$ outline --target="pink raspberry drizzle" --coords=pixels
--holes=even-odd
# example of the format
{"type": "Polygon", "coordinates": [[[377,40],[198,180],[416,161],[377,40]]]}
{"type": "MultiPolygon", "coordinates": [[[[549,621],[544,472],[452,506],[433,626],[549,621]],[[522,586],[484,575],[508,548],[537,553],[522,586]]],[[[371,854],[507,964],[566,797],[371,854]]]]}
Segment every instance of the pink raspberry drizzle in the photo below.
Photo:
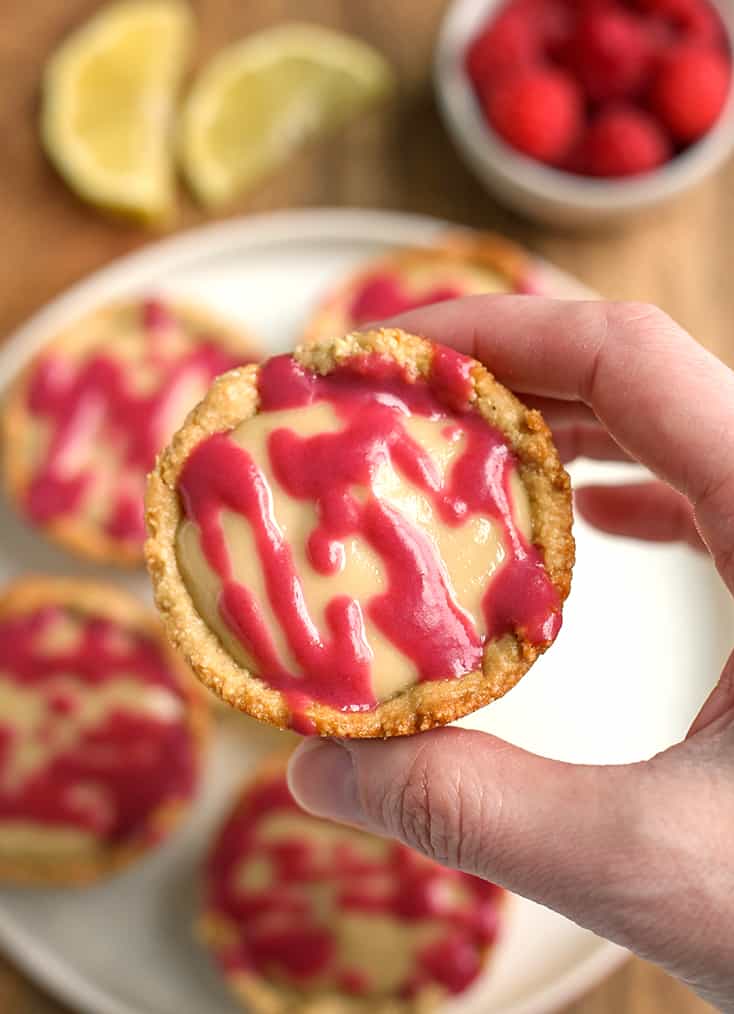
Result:
{"type": "Polygon", "coordinates": [[[122,468],[125,480],[114,496],[103,526],[108,535],[125,543],[140,544],[144,540],[143,493],[145,477],[154,464],[156,454],[170,434],[162,432],[161,421],[178,386],[192,376],[200,376],[203,390],[217,375],[243,362],[217,343],[216,337],[199,336],[184,355],[166,356],[159,348],[161,335],[176,324],[172,310],[159,300],[146,300],[141,307],[141,321],[149,342],[139,366],[155,369],[157,384],[152,392],[141,395],[130,383],[130,371],[137,367],[114,358],[114,348],[93,352],[77,365],[54,351],[42,356],[34,368],[29,383],[27,399],[28,412],[51,427],[49,449],[32,478],[26,496],[26,510],[31,519],[40,525],[81,511],[94,482],[94,464],[82,460],[68,466],[75,442],[91,430],[97,441],[107,442],[122,452],[122,468]]]}
{"type": "MultiPolygon", "coordinates": [[[[196,753],[185,713],[171,721],[149,715],[117,708],[100,723],[83,731],[78,742],[55,753],[50,762],[17,785],[7,779],[14,749],[25,734],[15,729],[11,720],[0,715],[0,823],[11,825],[13,821],[77,828],[91,832],[103,840],[116,843],[138,837],[150,843],[162,833],[147,824],[151,815],[163,803],[188,800],[194,793],[196,778],[196,753]]],[[[57,681],[71,678],[92,692],[109,681],[134,678],[143,686],[161,686],[180,699],[183,693],[155,643],[143,635],[124,630],[128,642],[120,644],[118,626],[103,618],[80,619],[80,642],[74,648],[50,652],[41,646],[40,639],[62,613],[51,607],[0,621],[0,678],[38,693],[46,704],[47,714],[36,734],[40,742],[52,747],[80,706],[79,696],[67,688],[57,689],[57,681]]]]}
{"type": "MultiPolygon", "coordinates": [[[[248,452],[224,432],[208,437],[193,450],[180,474],[178,486],[186,515],[198,526],[204,555],[221,582],[220,613],[256,663],[258,675],[289,698],[294,715],[302,715],[310,699],[346,711],[368,710],[377,704],[371,680],[371,654],[365,630],[365,613],[394,645],[414,662],[421,681],[458,677],[480,666],[485,641],[517,629],[532,643],[545,645],[554,639],[561,624],[560,601],[536,547],[527,542],[514,522],[509,482],[517,463],[503,436],[469,408],[471,360],[438,346],[430,380],[409,382],[395,362],[372,355],[357,357],[325,378],[306,370],[289,355],[270,359],[260,370],[261,413],[329,401],[344,425],[340,430],[304,438],[292,429],[275,427],[268,437],[269,461],[280,485],[291,497],[316,504],[319,520],[306,545],[311,565],[318,574],[337,575],[343,564],[343,539],[358,534],[380,557],[388,577],[387,590],[363,603],[336,593],[326,608],[327,631],[320,631],[312,620],[290,548],[273,515],[267,480],[248,452]],[[352,487],[371,490],[376,471],[386,459],[425,494],[444,523],[457,527],[476,514],[495,519],[504,534],[506,559],[489,584],[483,603],[487,634],[484,639],[454,599],[434,543],[416,526],[377,496],[354,497],[352,487]],[[270,603],[299,668],[292,673],[280,658],[255,595],[236,579],[220,522],[223,509],[244,515],[252,529],[270,603]],[[444,483],[430,455],[411,437],[401,421],[410,413],[448,422],[452,440],[458,427],[467,444],[444,483]]],[[[297,720],[298,731],[313,731],[308,721],[297,720]]]]}
{"type": "Polygon", "coordinates": [[[275,815],[300,812],[289,793],[284,775],[277,775],[247,790],[222,829],[207,862],[205,909],[235,925],[237,943],[215,955],[227,974],[250,970],[268,978],[283,978],[295,987],[304,986],[318,976],[352,995],[367,995],[375,989],[362,972],[340,965],[336,939],[328,916],[320,916],[310,903],[309,888],[319,883],[333,886],[337,908],[367,917],[386,915],[407,925],[431,919],[440,931],[436,941],[418,953],[416,963],[397,991],[400,996],[412,996],[433,983],[456,995],[469,987],[481,970],[483,954],[498,938],[500,887],[426,861],[401,844],[386,842],[384,856],[365,855],[352,841],[316,845],[303,836],[268,840],[260,836],[263,823],[275,815]],[[246,889],[238,876],[244,862],[259,858],[268,859],[273,881],[264,888],[246,889]],[[457,899],[453,885],[464,887],[464,896],[457,899]]]}
{"type": "Polygon", "coordinates": [[[352,300],[349,310],[349,316],[354,326],[381,320],[409,310],[460,297],[465,294],[457,285],[438,285],[417,295],[407,293],[398,275],[388,272],[372,275],[363,283],[352,300]]]}

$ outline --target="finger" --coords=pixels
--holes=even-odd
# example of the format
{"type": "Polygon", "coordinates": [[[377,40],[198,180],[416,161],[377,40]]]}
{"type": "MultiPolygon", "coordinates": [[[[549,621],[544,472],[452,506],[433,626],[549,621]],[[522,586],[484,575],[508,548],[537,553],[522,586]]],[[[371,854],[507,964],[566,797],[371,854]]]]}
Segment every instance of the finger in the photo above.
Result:
{"type": "Polygon", "coordinates": [[[379,741],[307,741],[290,759],[289,784],[298,803],[311,812],[397,838],[440,862],[481,876],[550,904],[562,905],[595,885],[600,891],[613,861],[609,847],[619,844],[619,827],[635,823],[627,807],[636,808],[635,792],[621,791],[623,775],[635,780],[635,770],[594,768],[561,764],[529,754],[493,737],[448,727],[418,736],[379,741]],[[598,841],[590,841],[591,828],[610,843],[599,852],[598,841]]]}
{"type": "Polygon", "coordinates": [[[592,409],[580,402],[530,395],[526,395],[523,400],[528,407],[537,409],[542,414],[549,426],[580,424],[602,428],[592,409]]]}
{"type": "Polygon", "coordinates": [[[689,739],[705,730],[709,733],[715,733],[723,725],[730,726],[734,720],[734,652],[729,657],[718,682],[706,701],[690,728],[687,735],[689,739]]]}
{"type": "Polygon", "coordinates": [[[538,757],[490,736],[462,729],[444,728],[417,736],[378,741],[309,741],[297,750],[290,762],[289,781],[294,798],[309,812],[398,839],[436,861],[488,879],[567,915],[580,924],[658,960],[674,934],[680,935],[679,947],[691,939],[691,931],[672,910],[674,873],[668,868],[680,860],[683,827],[670,822],[670,807],[684,806],[676,795],[682,779],[663,778],[660,764],[599,767],[569,765],[538,757]]]}
{"type": "Polygon", "coordinates": [[[694,505],[702,534],[731,590],[734,586],[734,458],[730,450],[734,436],[734,374],[655,307],[639,304],[548,300],[524,296],[474,296],[417,310],[395,319],[400,326],[455,347],[486,362],[499,379],[517,391],[564,400],[580,400],[589,406],[622,448],[688,497],[694,505]]]}
{"type": "Polygon", "coordinates": [[[562,461],[568,462],[578,457],[586,457],[598,460],[617,461],[630,461],[629,457],[606,431],[600,426],[581,425],[563,426],[553,429],[553,438],[562,461]]]}
{"type": "Polygon", "coordinates": [[[611,486],[597,485],[582,487],[576,491],[575,502],[578,512],[590,523],[599,529],[612,534],[660,542],[683,542],[697,549],[705,549],[695,523],[693,509],[687,499],[667,485],[660,482],[643,483],[611,486]]]}

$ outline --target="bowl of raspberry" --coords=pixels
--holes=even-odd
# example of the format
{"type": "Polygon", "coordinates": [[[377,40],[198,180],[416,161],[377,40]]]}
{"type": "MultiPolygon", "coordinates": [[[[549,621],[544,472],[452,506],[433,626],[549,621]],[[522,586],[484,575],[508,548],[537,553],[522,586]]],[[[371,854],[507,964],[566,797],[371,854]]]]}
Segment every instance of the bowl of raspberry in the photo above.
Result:
{"type": "Polygon", "coordinates": [[[439,103],[450,134],[472,168],[499,199],[525,215],[554,225],[575,226],[611,224],[679,195],[715,170],[734,148],[734,92],[732,86],[734,7],[726,0],[487,0],[455,0],[443,23],[436,52],[435,79],[439,103]]]}

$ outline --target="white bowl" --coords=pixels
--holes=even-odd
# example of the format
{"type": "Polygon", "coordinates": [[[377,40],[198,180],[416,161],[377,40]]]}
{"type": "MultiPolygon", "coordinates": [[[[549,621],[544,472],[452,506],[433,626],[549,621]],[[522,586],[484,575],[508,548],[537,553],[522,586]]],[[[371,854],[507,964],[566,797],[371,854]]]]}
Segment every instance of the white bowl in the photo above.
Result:
{"type": "MultiPolygon", "coordinates": [[[[661,168],[639,177],[620,180],[602,180],[581,177],[545,166],[520,154],[503,142],[484,120],[464,66],[465,49],[486,18],[504,0],[453,0],[441,27],[434,63],[434,81],[442,114],[448,130],[462,155],[485,185],[499,200],[523,214],[550,224],[576,227],[612,223],[677,196],[714,171],[734,149],[734,84],[731,89],[724,111],[716,124],[702,140],[661,168]]],[[[726,0],[716,0],[715,5],[721,16],[734,52],[734,6],[726,0]]]]}

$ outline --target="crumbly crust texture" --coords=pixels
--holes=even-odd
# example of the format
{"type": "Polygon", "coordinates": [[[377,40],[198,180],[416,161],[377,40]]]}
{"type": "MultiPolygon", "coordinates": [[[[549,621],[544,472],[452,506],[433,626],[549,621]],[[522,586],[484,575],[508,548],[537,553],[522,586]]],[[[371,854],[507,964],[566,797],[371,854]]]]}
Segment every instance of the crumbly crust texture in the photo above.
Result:
{"type": "MultiPolygon", "coordinates": [[[[436,986],[426,987],[412,999],[386,998],[361,998],[335,992],[309,996],[281,984],[277,984],[247,971],[238,971],[225,976],[229,988],[249,1014],[432,1014],[440,1009],[446,998],[445,993],[436,986]]],[[[196,934],[203,945],[214,954],[228,947],[231,941],[232,926],[215,913],[204,910],[197,921],[196,934]]],[[[257,785],[283,773],[289,755],[279,752],[264,759],[240,792],[238,799],[257,785]]],[[[485,961],[492,955],[491,946],[484,955],[485,961]]]]}
{"type": "MultiPolygon", "coordinates": [[[[140,306],[139,300],[109,304],[70,326],[43,346],[13,382],[4,397],[0,418],[0,442],[2,446],[2,476],[7,496],[21,517],[26,517],[23,505],[28,488],[33,478],[33,469],[27,453],[26,436],[33,424],[27,408],[28,387],[38,362],[49,353],[71,354],[93,346],[80,340],[81,324],[85,329],[97,319],[102,325],[122,311],[140,306]]],[[[140,567],[143,563],[143,549],[111,536],[94,523],[73,515],[56,518],[36,527],[52,542],[77,556],[125,569],[140,567]]],[[[213,335],[222,346],[244,357],[258,356],[257,344],[249,335],[205,310],[176,300],[170,304],[177,318],[196,330],[213,335]]]]}
{"type": "Polygon", "coordinates": [[[486,270],[506,280],[508,292],[523,291],[531,284],[534,268],[533,261],[523,249],[496,233],[457,229],[445,231],[431,246],[399,248],[367,263],[329,292],[306,325],[302,339],[304,343],[334,336],[334,313],[346,303],[369,277],[382,271],[405,271],[428,264],[445,264],[447,269],[464,265],[486,270]]]}
{"type": "MultiPolygon", "coordinates": [[[[146,543],[146,557],[157,603],[170,637],[201,681],[231,706],[283,729],[289,725],[289,710],[283,695],[236,662],[197,612],[178,568],[175,543],[182,512],[176,480],[191,451],[210,434],[228,431],[258,412],[257,365],[248,365],[220,376],[163,453],[149,479],[146,500],[149,537],[146,543]]],[[[482,669],[455,678],[418,683],[367,712],[346,713],[315,701],[305,709],[320,735],[371,738],[412,734],[454,721],[503,696],[523,676],[543,650],[518,634],[507,634],[485,645],[482,669]]],[[[471,370],[472,407],[503,434],[519,460],[519,475],[528,493],[534,542],[541,550],[548,573],[563,603],[569,592],[575,551],[572,533],[572,508],[569,478],[560,461],[549,430],[538,411],[528,409],[478,362],[471,370]]],[[[435,347],[428,340],[393,329],[380,329],[298,347],[294,356],[303,366],[324,375],[354,356],[376,354],[392,358],[403,367],[410,382],[429,377],[435,347]]]]}
{"type": "MultiPolygon", "coordinates": [[[[67,607],[81,614],[101,617],[140,632],[156,643],[182,690],[190,730],[199,767],[203,762],[209,734],[210,718],[205,696],[181,658],[172,648],[156,616],[131,596],[111,584],[87,579],[35,575],[23,577],[10,585],[0,594],[0,620],[29,613],[47,606],[67,607]]],[[[0,857],[0,883],[29,886],[82,886],[108,877],[144,856],[153,846],[143,841],[132,841],[118,845],[99,844],[87,857],[60,858],[16,857],[0,857]]],[[[148,826],[161,832],[160,842],[173,831],[188,810],[188,802],[172,800],[163,804],[150,814],[148,826]]]]}

